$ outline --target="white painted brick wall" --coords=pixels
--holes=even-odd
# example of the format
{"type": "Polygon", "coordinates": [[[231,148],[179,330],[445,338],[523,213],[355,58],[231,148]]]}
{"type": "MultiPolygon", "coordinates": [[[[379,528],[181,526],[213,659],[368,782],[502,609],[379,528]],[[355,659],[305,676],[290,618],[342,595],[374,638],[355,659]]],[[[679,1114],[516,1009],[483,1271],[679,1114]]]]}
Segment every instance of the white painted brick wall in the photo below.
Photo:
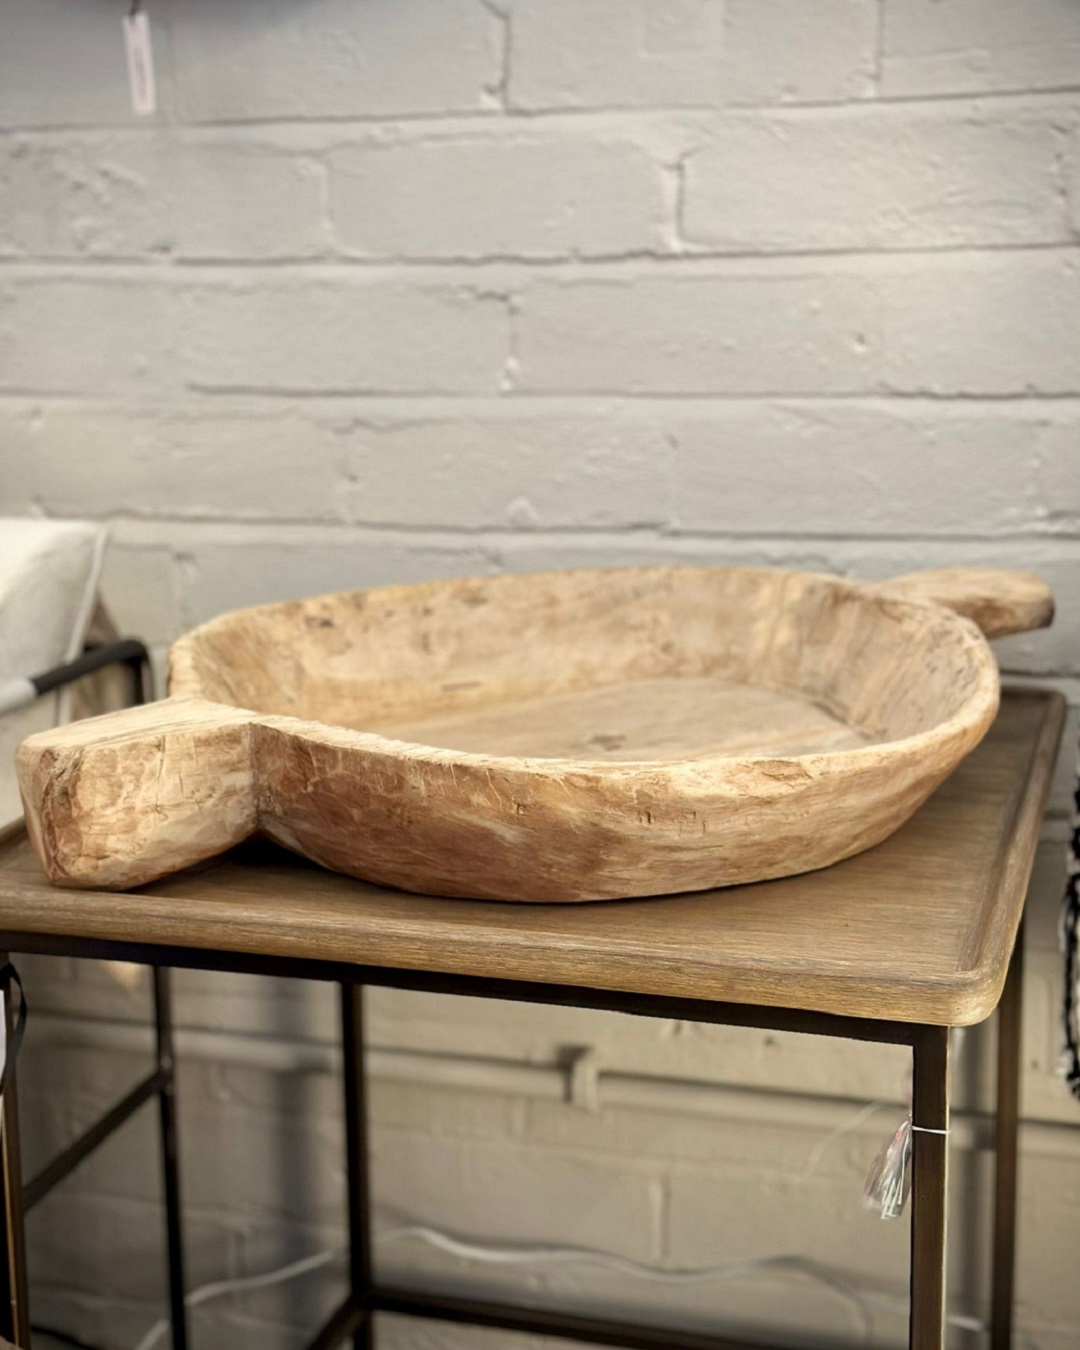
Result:
{"type": "Polygon", "coordinates": [[[203,392],[337,393],[426,392],[488,393],[497,390],[509,340],[508,302],[503,295],[467,278],[437,278],[421,274],[384,275],[322,269],[314,276],[268,277],[245,271],[228,283],[201,277],[173,290],[179,333],[177,359],[180,378],[188,388],[203,392]]]}
{"type": "Polygon", "coordinates": [[[325,254],[328,240],[324,164],[281,135],[175,135],[162,131],[9,136],[0,147],[0,169],[11,206],[0,223],[0,253],[11,257],[133,260],[172,257],[196,260],[298,258],[325,254]]]}
{"type": "Polygon", "coordinates": [[[720,252],[817,251],[1065,243],[1071,240],[1067,206],[1062,189],[1061,160],[1078,110],[1066,99],[1056,106],[1043,101],[1026,110],[1016,105],[990,111],[966,100],[811,110],[755,112],[719,118],[697,151],[687,157],[683,227],[688,244],[720,252]]]}
{"type": "Polygon", "coordinates": [[[881,38],[881,92],[887,96],[915,96],[939,93],[1014,91],[1074,86],[1080,53],[1080,15],[1071,0],[1038,0],[1034,4],[1019,0],[996,0],[988,5],[976,0],[951,0],[943,5],[935,0],[900,0],[885,5],[881,38]]]}
{"type": "Polygon", "coordinates": [[[614,136],[601,138],[592,130],[546,137],[472,134],[404,140],[335,151],[329,155],[333,231],[337,246],[352,256],[421,259],[563,258],[645,253],[660,247],[661,172],[643,147],[614,136]]]}
{"type": "MultiPolygon", "coordinates": [[[[43,0],[0,8],[0,512],[100,517],[114,530],[103,589],[121,624],[163,650],[180,631],[227,608],[332,589],[478,572],[670,560],[802,566],[870,577],[947,564],[1034,566],[1058,591],[1058,625],[998,646],[1006,673],[1080,697],[1080,7],[1070,0],[230,0],[150,0],[161,110],[141,121],[129,114],[117,5],[110,0],[43,0]]],[[[428,1220],[483,1237],[578,1241],[673,1265],[778,1253],[823,1258],[851,1277],[903,1292],[905,1234],[858,1211],[861,1176],[894,1115],[891,1107],[832,1145],[809,1180],[805,1160],[853,1102],[903,1093],[903,1052],[720,1029],[382,992],[370,1000],[370,1038],[379,1047],[547,1066],[588,1045],[608,1072],[752,1090],[705,1119],[683,1107],[583,1109],[507,1091],[472,1092],[375,1079],[379,1223],[428,1220]]],[[[332,1078],[187,1061],[182,1097],[192,1279],[252,1273],[343,1239],[339,1098],[332,1078]]],[[[1080,1116],[1054,1076],[1060,984],[1054,932],[1071,761],[1060,764],[1030,902],[1019,1321],[1025,1350],[1073,1350],[1079,1337],[1080,1116]]],[[[149,1117],[113,1142],[30,1220],[39,1315],[102,1344],[134,1345],[162,1307],[157,1176],[149,1117]]],[[[852,1306],[787,1274],[675,1290],[594,1271],[495,1271],[405,1246],[384,1252],[387,1270],[449,1288],[491,1290],[752,1333],[860,1343],[852,1306]]],[[[324,1054],[336,1037],[335,1003],[326,988],[189,973],[178,980],[181,1027],[295,1041],[324,1054]]],[[[65,1142],[140,1071],[131,1054],[41,1047],[30,1036],[22,1083],[31,1165],[65,1142]]],[[[963,1310],[985,1313],[986,1157],[971,1148],[991,1101],[993,1028],[970,1037],[955,1084],[964,1122],[954,1167],[955,1286],[963,1310]]],[[[341,1291],[339,1266],[294,1286],[211,1305],[197,1314],[198,1345],[231,1350],[298,1348],[341,1291]]],[[[34,1008],[75,1032],[88,1015],[143,1023],[148,991],[121,992],[92,965],[26,962],[34,1008]]],[[[379,1350],[543,1350],[538,1339],[386,1319],[379,1350]]],[[[869,1343],[900,1344],[904,1318],[874,1309],[869,1343]]]]}

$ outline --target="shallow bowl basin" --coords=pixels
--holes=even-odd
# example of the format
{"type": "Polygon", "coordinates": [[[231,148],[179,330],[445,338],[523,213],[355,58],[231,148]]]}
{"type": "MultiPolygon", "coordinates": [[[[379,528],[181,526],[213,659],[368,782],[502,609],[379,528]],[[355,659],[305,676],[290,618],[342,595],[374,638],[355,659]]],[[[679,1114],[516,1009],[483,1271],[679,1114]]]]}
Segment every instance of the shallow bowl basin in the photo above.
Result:
{"type": "Polygon", "coordinates": [[[168,700],[31,737],[19,752],[19,773],[31,836],[48,875],[59,884],[123,889],[211,857],[258,831],[338,872],[432,895],[552,902],[608,899],[731,885],[823,867],[880,842],[908,818],[989,728],[999,701],[998,669],[985,638],[1047,624],[1054,608],[1047,587],[1031,574],[988,570],[924,573],[875,586],[794,570],[652,567],[456,580],[336,594],[227,614],[184,636],[172,649],[168,700]]]}

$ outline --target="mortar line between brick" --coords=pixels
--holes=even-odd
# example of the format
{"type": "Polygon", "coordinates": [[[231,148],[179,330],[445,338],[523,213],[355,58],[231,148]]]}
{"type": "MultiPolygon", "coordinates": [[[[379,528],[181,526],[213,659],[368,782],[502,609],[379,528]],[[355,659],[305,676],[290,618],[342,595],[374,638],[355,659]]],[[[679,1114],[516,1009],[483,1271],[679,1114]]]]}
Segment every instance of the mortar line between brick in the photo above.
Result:
{"type": "Polygon", "coordinates": [[[1038,88],[1014,87],[992,90],[960,90],[799,101],[678,104],[601,104],[577,108],[562,105],[536,108],[508,105],[506,109],[451,109],[444,112],[416,111],[255,117],[168,122],[150,121],[136,125],[129,121],[88,124],[63,122],[0,127],[0,136],[37,136],[125,132],[148,137],[164,132],[186,132],[323,126],[335,128],[353,125],[366,128],[399,124],[431,124],[436,127],[452,120],[478,124],[533,123],[559,119],[571,121],[608,117],[645,119],[678,116],[722,117],[740,113],[795,113],[834,109],[873,109],[894,106],[969,103],[980,105],[1026,100],[1033,102],[1078,95],[1080,84],[1061,84],[1038,88]]]}
{"type": "Polygon", "coordinates": [[[482,8],[495,18],[500,27],[500,59],[499,78],[495,84],[485,86],[485,91],[497,101],[497,114],[505,114],[510,110],[508,96],[510,76],[511,44],[511,15],[509,10],[503,10],[490,0],[477,0],[482,8]]]}
{"type": "MultiPolygon", "coordinates": [[[[669,416],[673,406],[680,406],[687,416],[706,416],[718,408],[742,407],[748,412],[766,410],[783,412],[787,407],[851,408],[888,413],[900,405],[908,412],[920,406],[937,411],[947,404],[996,412],[1004,407],[1038,410],[1043,402],[1056,407],[1080,402],[1080,391],[1053,393],[1030,392],[949,394],[868,392],[844,393],[739,393],[705,392],[672,394],[618,391],[596,394],[568,391],[544,393],[526,390],[512,393],[413,391],[339,394],[307,393],[295,413],[310,416],[330,415],[337,420],[350,397],[357,407],[353,422],[378,429],[383,420],[393,418],[396,426],[470,415],[510,421],[537,414],[548,416],[586,416],[623,414],[669,416]]],[[[66,409],[83,406],[90,410],[126,416],[200,420],[205,416],[240,419],[276,419],[289,415],[288,393],[258,390],[249,395],[203,401],[183,392],[155,392],[153,396],[14,388],[0,389],[0,403],[25,404],[27,412],[51,405],[66,409]]]]}
{"type": "Polygon", "coordinates": [[[542,525],[517,530],[494,524],[448,526],[423,523],[366,521],[361,518],[247,518],[173,513],[148,514],[126,511],[106,511],[93,518],[135,525],[173,524],[183,528],[235,531],[248,535],[265,530],[268,541],[283,546],[308,541],[283,538],[279,530],[287,528],[323,536],[348,536],[352,542],[369,535],[381,538],[424,539],[435,550],[452,541],[468,540],[477,544],[502,546],[540,540],[558,544],[593,543],[617,544],[627,540],[659,546],[715,546],[718,540],[740,545],[785,545],[794,551],[828,544],[842,546],[874,545],[885,551],[896,545],[940,546],[943,542],[956,545],[987,546],[1053,543],[1064,554],[1080,544],[1080,529],[1043,533],[1029,527],[959,533],[954,531],[926,532],[865,533],[824,530],[766,532],[724,527],[711,531],[699,529],[675,529],[661,522],[627,523],[620,526],[542,525]]]}
{"type": "Polygon", "coordinates": [[[0,392],[0,400],[116,408],[133,413],[152,413],[163,404],[187,412],[203,412],[212,408],[247,407],[246,400],[267,405],[295,403],[303,407],[324,403],[329,407],[350,402],[358,406],[407,401],[415,407],[440,406],[467,408],[487,399],[505,409],[527,409],[570,404],[593,405],[607,409],[616,404],[626,409],[639,406],[698,409],[711,404],[766,404],[903,406],[924,404],[928,407],[1016,405],[1035,408],[1043,404],[1067,405],[1080,399],[1080,390],[933,393],[923,390],[901,391],[870,389],[813,394],[781,390],[714,392],[706,390],[636,393],[611,389],[523,389],[498,393],[495,389],[457,393],[441,390],[378,389],[374,390],[245,386],[207,386],[192,383],[182,390],[163,390],[125,400],[115,392],[95,398],[85,390],[58,391],[30,386],[12,386],[0,392]]]}
{"type": "MultiPolygon", "coordinates": [[[[886,397],[898,403],[914,400],[940,404],[1073,401],[1079,396],[1080,390],[1047,391],[1035,393],[1014,390],[1000,393],[974,392],[935,393],[923,390],[884,390],[879,387],[836,392],[825,395],[802,395],[781,389],[743,390],[726,394],[694,389],[675,393],[655,392],[636,394],[614,389],[545,389],[541,387],[520,391],[530,398],[549,398],[556,400],[567,395],[600,401],[617,397],[626,403],[645,402],[676,404],[688,400],[711,399],[715,401],[782,400],[801,398],[807,402],[821,401],[852,402],[871,397],[886,397]]],[[[353,388],[334,389],[280,386],[274,388],[246,385],[213,386],[192,381],[187,387],[188,393],[213,401],[257,397],[269,400],[306,400],[310,398],[363,401],[367,399],[409,398],[419,404],[428,400],[476,397],[476,391],[458,396],[446,391],[411,391],[407,389],[376,389],[364,391],[353,388]]],[[[509,407],[519,399],[519,390],[507,390],[501,397],[509,407]]],[[[38,397],[40,392],[31,388],[8,391],[25,397],[38,397]]]]}
{"type": "MultiPolygon", "coordinates": [[[[74,255],[0,256],[0,271],[15,275],[15,280],[108,278],[111,272],[118,280],[146,276],[171,282],[185,276],[197,282],[199,271],[207,274],[206,278],[288,274],[314,277],[338,272],[358,275],[383,273],[385,281],[408,274],[471,273],[487,269],[514,268],[547,276],[564,268],[567,280],[579,281],[620,268],[642,267],[641,276],[672,274],[711,275],[710,264],[723,276],[723,265],[753,263],[766,270],[769,264],[805,261],[840,265],[847,261],[870,262],[900,258],[945,257],[977,258],[1055,253],[1071,254],[1080,249],[1076,234],[1067,229],[1057,238],[1033,241],[829,248],[712,250],[691,244],[681,251],[633,250],[608,254],[535,256],[512,254],[436,257],[383,255],[364,257],[331,251],[321,255],[255,259],[246,256],[185,257],[172,254],[143,257],[79,257],[74,255]]],[[[759,276],[756,272],[739,269],[735,276],[759,276]]],[[[777,276],[797,276],[802,274],[780,271],[777,276]]]]}

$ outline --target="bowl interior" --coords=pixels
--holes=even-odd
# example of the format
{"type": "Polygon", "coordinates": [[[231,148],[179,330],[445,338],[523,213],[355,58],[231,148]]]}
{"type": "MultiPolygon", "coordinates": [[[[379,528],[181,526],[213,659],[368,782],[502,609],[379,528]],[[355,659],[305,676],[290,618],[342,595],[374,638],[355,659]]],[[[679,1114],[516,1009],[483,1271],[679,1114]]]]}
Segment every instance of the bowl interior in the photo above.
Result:
{"type": "Polygon", "coordinates": [[[684,759],[710,755],[789,755],[851,748],[926,732],[955,716],[981,692],[983,639],[945,610],[898,601],[839,578],[779,570],[657,567],[491,577],[342,593],[228,614],[194,631],[172,648],[170,691],[446,748],[500,755],[624,761],[684,759]]]}

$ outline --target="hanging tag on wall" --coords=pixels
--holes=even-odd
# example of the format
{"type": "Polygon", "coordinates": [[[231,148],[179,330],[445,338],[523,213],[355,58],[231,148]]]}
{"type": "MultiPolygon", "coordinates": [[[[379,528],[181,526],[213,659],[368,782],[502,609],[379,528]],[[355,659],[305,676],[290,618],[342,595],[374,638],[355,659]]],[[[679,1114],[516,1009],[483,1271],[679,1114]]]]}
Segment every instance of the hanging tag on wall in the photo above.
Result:
{"type": "Polygon", "coordinates": [[[156,89],[150,31],[148,15],[137,0],[128,15],[123,17],[123,24],[132,108],[135,115],[149,115],[156,112],[156,89]]]}

